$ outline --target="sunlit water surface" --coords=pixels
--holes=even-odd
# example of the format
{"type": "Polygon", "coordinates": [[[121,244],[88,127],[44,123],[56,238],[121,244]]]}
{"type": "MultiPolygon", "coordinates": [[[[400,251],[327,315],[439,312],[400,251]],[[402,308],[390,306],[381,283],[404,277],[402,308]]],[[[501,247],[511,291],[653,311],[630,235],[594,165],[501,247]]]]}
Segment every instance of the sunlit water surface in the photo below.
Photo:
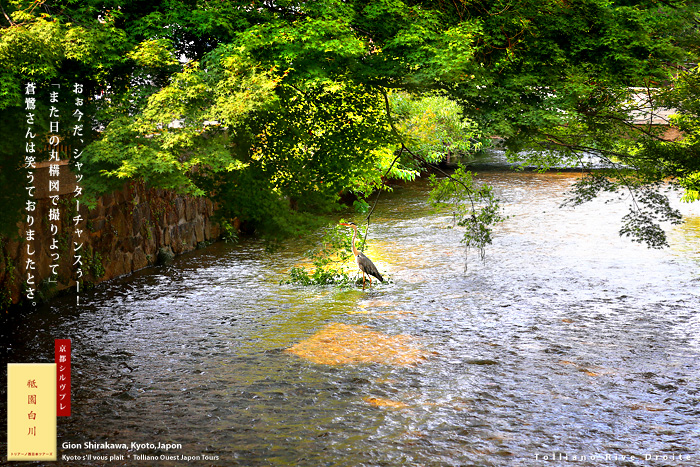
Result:
{"type": "MultiPolygon", "coordinates": [[[[73,416],[59,419],[59,454],[135,454],[127,451],[60,449],[61,442],[180,443],[183,447],[168,454],[219,456],[219,461],[193,461],[187,465],[448,466],[562,465],[545,459],[568,457],[577,466],[700,465],[700,316],[699,311],[700,223],[697,206],[680,206],[689,215],[687,224],[669,228],[671,248],[655,251],[618,236],[619,220],[627,211],[625,203],[597,201],[577,208],[559,208],[575,175],[483,171],[478,180],[494,185],[509,218],[500,226],[483,262],[473,253],[466,269],[460,228],[453,229],[451,212],[433,212],[427,202],[427,185],[421,181],[382,196],[369,233],[367,253],[391,281],[368,290],[280,285],[290,268],[304,260],[305,243],[291,240],[285,250],[268,254],[260,242],[220,243],[178,258],[171,266],[148,269],[81,294],[82,306],[73,307],[74,297],[66,297],[29,315],[7,321],[3,336],[3,362],[52,361],[54,338],[73,339],[73,416]],[[367,353],[387,353],[387,347],[373,347],[378,336],[399,337],[419,359],[413,363],[378,356],[378,362],[317,363],[284,350],[315,336],[324,342],[323,332],[350,329],[371,337],[358,347],[367,353]],[[650,463],[646,456],[666,456],[650,463]]],[[[107,465],[102,462],[84,461],[51,465],[107,465]]],[[[140,465],[182,465],[166,461],[140,465]]],[[[129,460],[108,465],[134,465],[129,460]]]]}

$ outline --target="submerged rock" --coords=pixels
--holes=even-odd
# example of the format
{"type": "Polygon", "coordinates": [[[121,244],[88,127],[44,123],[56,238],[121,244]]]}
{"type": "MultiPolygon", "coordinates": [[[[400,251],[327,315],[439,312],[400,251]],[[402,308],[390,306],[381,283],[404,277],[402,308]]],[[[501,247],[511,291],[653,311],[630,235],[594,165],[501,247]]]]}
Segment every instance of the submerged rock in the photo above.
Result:
{"type": "Polygon", "coordinates": [[[376,363],[403,366],[413,365],[422,362],[427,358],[427,354],[420,346],[416,345],[414,338],[405,334],[392,336],[376,332],[365,326],[361,326],[333,323],[320,330],[309,338],[290,347],[285,351],[319,364],[334,365],[364,363],[376,363]]]}
{"type": "Polygon", "coordinates": [[[156,264],[161,265],[166,265],[172,263],[175,255],[170,247],[161,247],[158,251],[156,260],[156,264]]]}

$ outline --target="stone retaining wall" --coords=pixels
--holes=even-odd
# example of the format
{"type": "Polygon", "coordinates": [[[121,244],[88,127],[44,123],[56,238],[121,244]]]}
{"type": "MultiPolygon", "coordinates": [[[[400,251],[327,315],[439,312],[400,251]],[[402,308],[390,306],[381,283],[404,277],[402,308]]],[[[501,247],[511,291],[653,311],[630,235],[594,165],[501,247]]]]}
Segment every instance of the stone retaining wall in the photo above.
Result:
{"type": "MultiPolygon", "coordinates": [[[[219,226],[212,221],[214,207],[209,199],[187,197],[163,190],[147,188],[143,183],[132,183],[118,191],[101,197],[93,209],[80,208],[83,247],[80,249],[84,287],[127,274],[155,263],[160,250],[161,255],[177,255],[194,249],[204,242],[215,240],[220,236],[219,226]]],[[[51,236],[49,229],[48,214],[51,200],[45,197],[37,197],[37,210],[35,214],[35,239],[30,246],[35,252],[37,298],[46,298],[63,289],[74,288],[77,277],[74,262],[74,243],[77,239],[72,218],[78,214],[71,194],[63,194],[60,199],[61,215],[58,236],[58,251],[61,256],[56,282],[49,282],[51,255],[57,250],[50,250],[51,236]]],[[[18,225],[18,238],[0,238],[0,309],[24,299],[23,284],[26,279],[27,243],[24,239],[25,225],[18,225]]]]}

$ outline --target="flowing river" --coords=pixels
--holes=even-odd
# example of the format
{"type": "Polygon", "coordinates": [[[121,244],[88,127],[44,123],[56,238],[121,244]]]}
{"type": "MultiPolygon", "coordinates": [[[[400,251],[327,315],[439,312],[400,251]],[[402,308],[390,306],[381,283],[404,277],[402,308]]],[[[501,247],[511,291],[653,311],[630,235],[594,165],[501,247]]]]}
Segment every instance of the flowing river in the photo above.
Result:
{"type": "MultiPolygon", "coordinates": [[[[495,186],[508,219],[500,225],[483,262],[472,252],[466,272],[460,228],[453,229],[451,212],[434,212],[427,203],[428,185],[422,180],[383,195],[369,229],[367,254],[390,281],[367,290],[281,285],[291,267],[304,261],[305,245],[291,241],[284,250],[269,254],[261,242],[219,243],[176,259],[171,266],[147,269],[81,294],[80,308],[68,296],[24,316],[8,317],[1,333],[3,362],[53,362],[53,338],[73,339],[72,416],[58,421],[59,465],[520,466],[675,466],[700,465],[700,208],[678,203],[688,219],[684,225],[668,227],[671,248],[655,251],[618,236],[621,216],[628,212],[624,202],[599,200],[576,208],[559,208],[576,174],[515,172],[493,169],[480,172],[477,179],[495,186]],[[134,449],[131,443],[176,445],[170,449],[134,449]],[[127,444],[123,447],[90,447],[89,443],[127,444]],[[155,456],[160,460],[138,461],[137,455],[155,456]],[[94,460],[103,454],[124,460],[94,460]],[[63,456],[82,456],[80,462],[63,456]]],[[[6,410],[4,383],[0,409],[6,410]]],[[[0,443],[7,441],[3,424],[0,443]]]]}

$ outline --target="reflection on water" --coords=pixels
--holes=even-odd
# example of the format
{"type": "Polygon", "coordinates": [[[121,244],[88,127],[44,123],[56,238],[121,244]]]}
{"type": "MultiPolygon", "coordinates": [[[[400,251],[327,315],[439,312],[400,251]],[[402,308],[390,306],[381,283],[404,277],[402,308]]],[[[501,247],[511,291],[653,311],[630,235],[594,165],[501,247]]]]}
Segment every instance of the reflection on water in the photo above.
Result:
{"type": "MultiPolygon", "coordinates": [[[[69,297],[21,319],[10,319],[3,333],[3,361],[52,361],[53,338],[73,339],[73,417],[59,420],[59,442],[182,443],[182,455],[218,455],[221,460],[200,465],[543,465],[542,456],[609,456],[607,460],[576,460],[576,466],[635,465],[648,455],[691,456],[700,465],[700,378],[700,319],[697,314],[700,255],[700,224],[696,206],[682,206],[691,216],[688,223],[670,230],[671,249],[652,250],[618,237],[619,219],[626,211],[624,204],[596,202],[576,208],[558,208],[574,175],[486,172],[478,177],[496,187],[509,219],[500,226],[484,262],[472,257],[465,272],[459,229],[451,229],[451,212],[433,212],[425,202],[426,186],[420,182],[383,197],[370,229],[371,257],[394,281],[368,289],[303,288],[279,284],[290,267],[302,261],[303,245],[268,255],[259,243],[219,244],[177,259],[172,266],[147,270],[101,286],[82,297],[89,304],[76,309],[69,297]]],[[[693,465],[660,460],[653,465],[693,465]]],[[[80,450],[64,449],[60,454],[85,454],[80,450]]]]}

